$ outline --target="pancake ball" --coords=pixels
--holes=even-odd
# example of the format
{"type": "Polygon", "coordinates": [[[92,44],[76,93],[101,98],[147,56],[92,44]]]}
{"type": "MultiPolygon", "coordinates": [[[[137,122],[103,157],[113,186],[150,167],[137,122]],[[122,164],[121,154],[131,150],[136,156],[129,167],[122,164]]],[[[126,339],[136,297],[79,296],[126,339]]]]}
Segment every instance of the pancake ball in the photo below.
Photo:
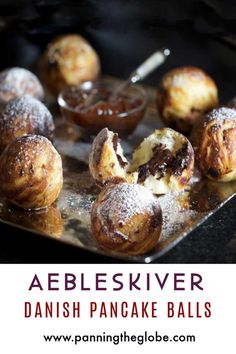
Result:
{"type": "Polygon", "coordinates": [[[136,184],[121,183],[114,185],[110,185],[104,188],[98,196],[92,207],[91,217],[92,233],[100,246],[117,252],[133,255],[145,253],[149,251],[156,246],[160,237],[162,226],[162,214],[161,209],[156,199],[149,190],[140,185],[136,184]]]}
{"type": "Polygon", "coordinates": [[[147,137],[143,141],[136,149],[133,154],[131,164],[129,168],[131,172],[137,171],[138,175],[138,182],[150,190],[155,194],[165,194],[169,192],[178,192],[187,188],[191,177],[193,173],[194,163],[194,152],[191,144],[186,137],[170,128],[156,129],[152,134],[147,137]]]}
{"type": "Polygon", "coordinates": [[[83,37],[75,34],[69,34],[57,37],[49,44],[42,57],[41,64],[41,73],[43,82],[52,93],[56,95],[67,86],[72,85],[77,85],[84,81],[93,81],[97,79],[100,71],[100,64],[98,56],[94,49],[91,46],[83,37]]]}
{"type": "Polygon", "coordinates": [[[191,138],[195,152],[196,162],[202,174],[212,180],[224,182],[236,180],[236,110],[224,107],[212,110],[209,114],[204,117],[195,128],[191,138]]]}
{"type": "Polygon", "coordinates": [[[103,185],[109,183],[127,182],[131,183],[135,183],[137,180],[137,173],[128,173],[127,171],[129,164],[126,158],[123,153],[118,134],[114,133],[105,128],[98,133],[93,142],[89,157],[89,167],[90,173],[98,185],[103,185]]]}
{"type": "Polygon", "coordinates": [[[9,68],[4,70],[0,72],[0,105],[3,105],[10,100],[19,97],[26,95],[33,97],[37,99],[42,100],[44,96],[44,91],[42,85],[38,79],[33,73],[26,69],[18,67],[9,68]]]}
{"type": "Polygon", "coordinates": [[[6,146],[17,138],[28,134],[41,135],[46,137],[51,140],[53,139],[54,126],[53,119],[51,114],[47,108],[43,103],[36,99],[28,96],[24,96],[12,100],[7,103],[0,114],[0,152],[2,152],[6,146]]]}
{"type": "Polygon", "coordinates": [[[186,134],[190,133],[195,123],[206,113],[218,106],[218,90],[216,84],[213,79],[202,70],[196,67],[188,66],[172,69],[162,78],[157,94],[157,106],[162,120],[170,127],[178,131],[186,134]]]}
{"type": "Polygon", "coordinates": [[[0,169],[2,172],[0,176],[0,195],[13,204],[25,209],[40,209],[51,205],[56,200],[59,195],[63,185],[62,162],[61,158],[59,154],[48,139],[44,137],[35,135],[29,135],[18,138],[6,147],[0,158],[0,169]]]}

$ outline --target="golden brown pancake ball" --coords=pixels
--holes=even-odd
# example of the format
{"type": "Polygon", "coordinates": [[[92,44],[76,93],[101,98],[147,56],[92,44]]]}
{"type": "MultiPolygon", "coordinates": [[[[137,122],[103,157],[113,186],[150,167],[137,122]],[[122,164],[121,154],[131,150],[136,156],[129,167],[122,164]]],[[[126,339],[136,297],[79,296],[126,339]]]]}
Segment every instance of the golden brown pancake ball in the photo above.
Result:
{"type": "Polygon", "coordinates": [[[191,132],[193,126],[200,117],[212,109],[218,106],[218,92],[216,84],[213,79],[202,70],[196,67],[186,66],[169,71],[162,79],[157,94],[157,104],[160,115],[163,120],[168,126],[173,128],[180,132],[187,133],[191,132]]]}
{"type": "Polygon", "coordinates": [[[93,81],[97,79],[100,71],[100,63],[98,55],[88,42],[81,36],[76,34],[70,34],[57,37],[50,43],[44,53],[41,62],[41,70],[42,80],[53,94],[57,94],[68,85],[77,85],[84,81],[93,81]]]}
{"type": "Polygon", "coordinates": [[[0,105],[3,105],[10,100],[19,97],[26,95],[33,97],[37,99],[42,100],[44,96],[44,91],[42,85],[38,79],[33,73],[26,69],[18,67],[9,68],[4,70],[0,72],[0,105]]]}
{"type": "Polygon", "coordinates": [[[103,248],[126,254],[141,254],[149,251],[156,246],[160,237],[162,226],[162,213],[156,197],[148,190],[143,186],[136,184],[120,183],[105,187],[98,196],[92,207],[91,217],[92,233],[99,244],[103,248]]]}
{"type": "Polygon", "coordinates": [[[28,96],[24,96],[12,100],[7,103],[3,109],[0,114],[0,152],[2,152],[6,146],[17,138],[22,136],[31,134],[44,136],[51,140],[53,139],[54,127],[53,119],[51,114],[47,108],[43,103],[36,99],[28,96]]]}
{"type": "Polygon", "coordinates": [[[29,135],[18,138],[6,147],[0,158],[0,169],[2,172],[0,176],[0,195],[13,204],[25,209],[39,209],[44,208],[50,205],[56,200],[59,195],[63,185],[62,162],[61,158],[59,154],[48,139],[44,137],[35,135],[29,135]]]}
{"type": "Polygon", "coordinates": [[[137,173],[128,173],[127,170],[129,164],[123,153],[123,150],[120,144],[118,134],[114,133],[106,128],[103,128],[94,139],[89,157],[89,164],[90,174],[99,185],[103,185],[112,182],[128,182],[132,183],[137,181],[137,173]]]}
{"type": "Polygon", "coordinates": [[[211,112],[202,119],[194,129],[192,136],[192,142],[194,147],[197,165],[203,174],[207,177],[213,180],[225,182],[228,181],[236,180],[236,110],[228,108],[222,107],[221,108],[212,110],[211,112]]]}

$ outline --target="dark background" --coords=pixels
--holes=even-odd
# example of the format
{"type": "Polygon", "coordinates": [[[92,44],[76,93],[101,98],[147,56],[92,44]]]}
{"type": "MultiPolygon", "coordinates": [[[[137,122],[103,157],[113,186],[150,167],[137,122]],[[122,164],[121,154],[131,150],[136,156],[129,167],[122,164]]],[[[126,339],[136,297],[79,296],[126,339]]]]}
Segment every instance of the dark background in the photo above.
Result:
{"type": "MultiPolygon", "coordinates": [[[[23,66],[37,71],[37,60],[49,41],[56,35],[66,33],[79,33],[89,40],[98,53],[101,59],[103,73],[125,78],[136,67],[150,54],[160,47],[165,46],[170,47],[172,54],[166,64],[147,79],[146,83],[157,85],[163,73],[171,68],[183,65],[196,65],[206,70],[217,82],[222,104],[236,94],[235,84],[236,54],[236,1],[198,0],[181,1],[127,0],[101,0],[73,1],[51,0],[19,1],[5,0],[0,2],[0,69],[12,66],[23,66]]],[[[215,263],[236,262],[236,208],[234,199],[209,221],[188,237],[167,255],[161,258],[160,262],[181,263],[215,263]]],[[[16,231],[9,227],[1,226],[0,262],[51,262],[55,263],[108,262],[112,260],[87,253],[38,236],[16,231]]]]}

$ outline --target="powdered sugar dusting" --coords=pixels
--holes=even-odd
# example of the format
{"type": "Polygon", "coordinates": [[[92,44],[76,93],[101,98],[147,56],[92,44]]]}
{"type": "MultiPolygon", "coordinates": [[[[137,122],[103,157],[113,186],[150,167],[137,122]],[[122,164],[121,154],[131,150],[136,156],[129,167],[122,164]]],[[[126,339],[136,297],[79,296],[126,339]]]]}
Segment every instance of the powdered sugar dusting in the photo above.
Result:
{"type": "Polygon", "coordinates": [[[0,126],[2,130],[3,128],[12,130],[21,128],[23,129],[30,124],[31,128],[39,133],[43,134],[44,130],[51,127],[52,130],[54,128],[52,116],[46,106],[41,102],[34,98],[27,96],[22,96],[24,97],[17,98],[10,101],[6,104],[1,114],[0,119],[0,126]],[[16,119],[18,121],[17,126],[15,123],[16,119]]]}
{"type": "Polygon", "coordinates": [[[117,222],[122,223],[130,219],[135,215],[146,213],[146,212],[153,213],[153,207],[158,205],[156,199],[149,190],[142,186],[135,184],[122,183],[114,186],[108,190],[108,192],[98,208],[97,212],[101,219],[105,219],[109,218],[111,220],[117,220],[117,222]]]}
{"type": "Polygon", "coordinates": [[[11,68],[5,70],[0,73],[0,100],[4,102],[8,101],[9,99],[25,95],[26,94],[30,95],[39,99],[42,99],[44,94],[43,92],[43,88],[37,77],[33,73],[23,68],[15,67],[11,68]]]}
{"type": "MultiPolygon", "coordinates": [[[[39,156],[45,152],[45,145],[50,143],[53,149],[53,147],[49,140],[43,136],[33,135],[26,135],[28,136],[21,137],[17,139],[11,144],[7,147],[9,154],[10,164],[13,169],[17,168],[17,165],[21,166],[23,162],[24,169],[30,168],[35,158],[39,156]]],[[[11,169],[9,167],[9,172],[11,169]]]]}
{"type": "Polygon", "coordinates": [[[222,108],[214,109],[207,115],[207,122],[211,121],[215,121],[217,123],[222,123],[224,120],[229,119],[235,119],[235,123],[236,121],[236,111],[233,109],[225,107],[220,107],[222,108]]]}

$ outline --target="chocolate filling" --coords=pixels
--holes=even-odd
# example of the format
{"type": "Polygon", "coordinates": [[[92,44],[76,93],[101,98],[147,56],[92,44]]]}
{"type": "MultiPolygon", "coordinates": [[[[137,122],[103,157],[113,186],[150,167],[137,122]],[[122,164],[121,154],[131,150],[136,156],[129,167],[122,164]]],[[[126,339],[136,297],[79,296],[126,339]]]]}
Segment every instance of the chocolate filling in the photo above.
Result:
{"type": "Polygon", "coordinates": [[[182,174],[183,170],[187,168],[190,162],[191,155],[188,151],[188,145],[189,144],[185,143],[182,148],[177,151],[175,156],[173,156],[170,150],[166,148],[164,144],[159,144],[153,148],[153,156],[148,162],[144,164],[139,167],[139,173],[138,182],[143,182],[150,175],[155,176],[155,174],[159,173],[159,179],[165,176],[168,169],[171,169],[174,174],[178,176],[182,174]]]}
{"type": "Polygon", "coordinates": [[[118,134],[114,134],[112,141],[115,152],[117,151],[119,139],[118,136],[118,134]]]}
{"type": "Polygon", "coordinates": [[[191,153],[188,148],[188,143],[184,144],[182,148],[178,150],[174,159],[173,158],[172,166],[171,166],[173,171],[175,175],[180,176],[182,173],[188,166],[190,162],[191,157],[191,153]]]}
{"type": "Polygon", "coordinates": [[[170,150],[165,148],[165,145],[161,144],[159,144],[153,148],[153,155],[151,159],[146,163],[140,166],[139,169],[139,173],[138,182],[144,182],[144,181],[149,175],[153,175],[154,176],[158,171],[161,179],[164,176],[168,168],[171,165],[173,158],[172,154],[170,150]]]}

